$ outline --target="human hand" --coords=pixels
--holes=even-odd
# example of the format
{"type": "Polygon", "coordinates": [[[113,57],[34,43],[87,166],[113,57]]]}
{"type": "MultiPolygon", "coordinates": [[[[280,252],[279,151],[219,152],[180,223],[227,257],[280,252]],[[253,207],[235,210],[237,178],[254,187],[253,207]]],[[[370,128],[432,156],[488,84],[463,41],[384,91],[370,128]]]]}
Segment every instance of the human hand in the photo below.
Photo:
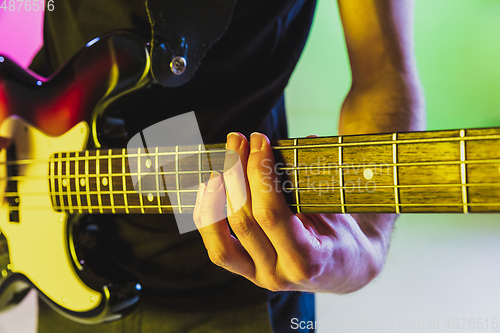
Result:
{"type": "Polygon", "coordinates": [[[294,214],[289,207],[281,190],[275,186],[274,159],[270,143],[266,136],[257,133],[251,134],[250,145],[242,134],[232,133],[228,135],[227,149],[238,153],[244,171],[243,176],[237,172],[226,171],[223,176],[212,177],[207,185],[201,184],[199,189],[193,217],[202,237],[210,259],[216,264],[230,271],[243,276],[259,286],[273,291],[284,290],[297,290],[315,292],[325,292],[348,293],[363,287],[379,273],[383,265],[391,228],[379,228],[379,219],[373,214],[358,218],[363,222],[359,224],[351,214],[294,214]],[[226,192],[230,193],[229,203],[246,198],[242,208],[228,215],[227,224],[225,216],[226,192]],[[229,225],[236,236],[231,235],[229,225]],[[375,223],[370,222],[370,215],[375,223]]]}

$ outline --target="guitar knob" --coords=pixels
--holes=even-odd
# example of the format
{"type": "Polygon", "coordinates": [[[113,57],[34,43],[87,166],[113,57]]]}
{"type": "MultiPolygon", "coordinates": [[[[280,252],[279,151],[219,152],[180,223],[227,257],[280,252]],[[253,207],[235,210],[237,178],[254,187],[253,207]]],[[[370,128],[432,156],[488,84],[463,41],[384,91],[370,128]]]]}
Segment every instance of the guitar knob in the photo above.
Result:
{"type": "Polygon", "coordinates": [[[180,75],[184,73],[187,65],[187,62],[185,58],[181,56],[177,56],[173,58],[170,64],[170,68],[172,72],[176,75],[180,75]]]}

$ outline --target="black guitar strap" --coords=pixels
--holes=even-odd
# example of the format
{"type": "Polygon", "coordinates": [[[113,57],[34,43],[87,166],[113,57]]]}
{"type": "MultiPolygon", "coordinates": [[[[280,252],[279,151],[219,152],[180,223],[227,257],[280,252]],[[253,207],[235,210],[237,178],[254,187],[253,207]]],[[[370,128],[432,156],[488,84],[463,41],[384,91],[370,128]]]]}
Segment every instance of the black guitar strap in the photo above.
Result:
{"type": "Polygon", "coordinates": [[[176,87],[184,84],[192,78],[209,48],[223,35],[229,24],[237,0],[146,0],[146,8],[151,26],[151,54],[152,64],[151,68],[152,74],[157,82],[167,87],[176,87]]]}

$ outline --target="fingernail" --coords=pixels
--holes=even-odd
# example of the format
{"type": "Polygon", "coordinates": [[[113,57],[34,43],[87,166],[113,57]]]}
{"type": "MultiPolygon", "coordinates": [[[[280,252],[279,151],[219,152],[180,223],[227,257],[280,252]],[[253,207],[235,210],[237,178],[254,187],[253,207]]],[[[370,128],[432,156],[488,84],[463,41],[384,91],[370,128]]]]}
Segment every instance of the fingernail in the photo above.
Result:
{"type": "Polygon", "coordinates": [[[219,190],[222,185],[222,180],[221,173],[217,171],[212,171],[211,174],[210,180],[208,181],[207,190],[209,192],[215,192],[219,190]]]}
{"type": "Polygon", "coordinates": [[[217,177],[221,176],[221,173],[218,171],[214,170],[210,172],[211,174],[210,179],[215,179],[217,177]]]}
{"type": "Polygon", "coordinates": [[[257,152],[261,150],[265,142],[263,135],[257,132],[255,132],[251,134],[250,139],[250,152],[252,153],[257,152]]]}
{"type": "Polygon", "coordinates": [[[240,149],[242,142],[245,137],[240,133],[236,132],[232,132],[227,135],[227,143],[226,148],[229,150],[237,151],[240,149]]]}

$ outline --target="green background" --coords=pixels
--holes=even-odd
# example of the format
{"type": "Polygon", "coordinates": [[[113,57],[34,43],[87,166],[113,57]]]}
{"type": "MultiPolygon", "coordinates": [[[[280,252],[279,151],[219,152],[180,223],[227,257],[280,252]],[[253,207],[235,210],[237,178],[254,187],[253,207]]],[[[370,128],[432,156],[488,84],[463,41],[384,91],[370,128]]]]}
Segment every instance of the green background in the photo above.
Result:
{"type": "MultiPolygon", "coordinates": [[[[317,321],[338,322],[342,328],[337,332],[415,332],[414,323],[424,323],[419,332],[449,332],[450,328],[445,325],[456,318],[467,318],[467,326],[480,317],[499,321],[500,277],[500,220],[498,214],[403,214],[396,223],[386,264],[380,276],[360,291],[345,296],[317,294],[317,321]],[[404,329],[378,329],[377,323],[406,324],[404,329]],[[354,327],[341,325],[354,322],[354,327]],[[430,322],[439,325],[431,329],[430,322]]],[[[431,130],[476,127],[500,126],[500,0],[415,0],[415,38],[416,56],[427,107],[427,129],[431,130]]],[[[290,136],[295,137],[315,134],[327,136],[336,134],[340,107],[350,85],[350,71],[336,0],[319,0],[312,32],[304,53],[286,91],[286,97],[290,136]]],[[[331,329],[318,329],[318,333],[332,332],[331,329]]],[[[461,331],[468,332],[476,331],[467,327],[461,331]]]]}
{"type": "MultiPolygon", "coordinates": [[[[454,128],[500,126],[500,1],[494,0],[417,0],[415,8],[415,43],[417,60],[421,81],[424,87],[427,109],[427,129],[450,129],[454,128]]],[[[287,89],[287,106],[289,117],[290,136],[300,136],[312,134],[325,135],[337,134],[337,123],[340,106],[350,86],[350,74],[345,44],[336,1],[332,0],[319,0],[313,28],[304,53],[287,89]]]]}

